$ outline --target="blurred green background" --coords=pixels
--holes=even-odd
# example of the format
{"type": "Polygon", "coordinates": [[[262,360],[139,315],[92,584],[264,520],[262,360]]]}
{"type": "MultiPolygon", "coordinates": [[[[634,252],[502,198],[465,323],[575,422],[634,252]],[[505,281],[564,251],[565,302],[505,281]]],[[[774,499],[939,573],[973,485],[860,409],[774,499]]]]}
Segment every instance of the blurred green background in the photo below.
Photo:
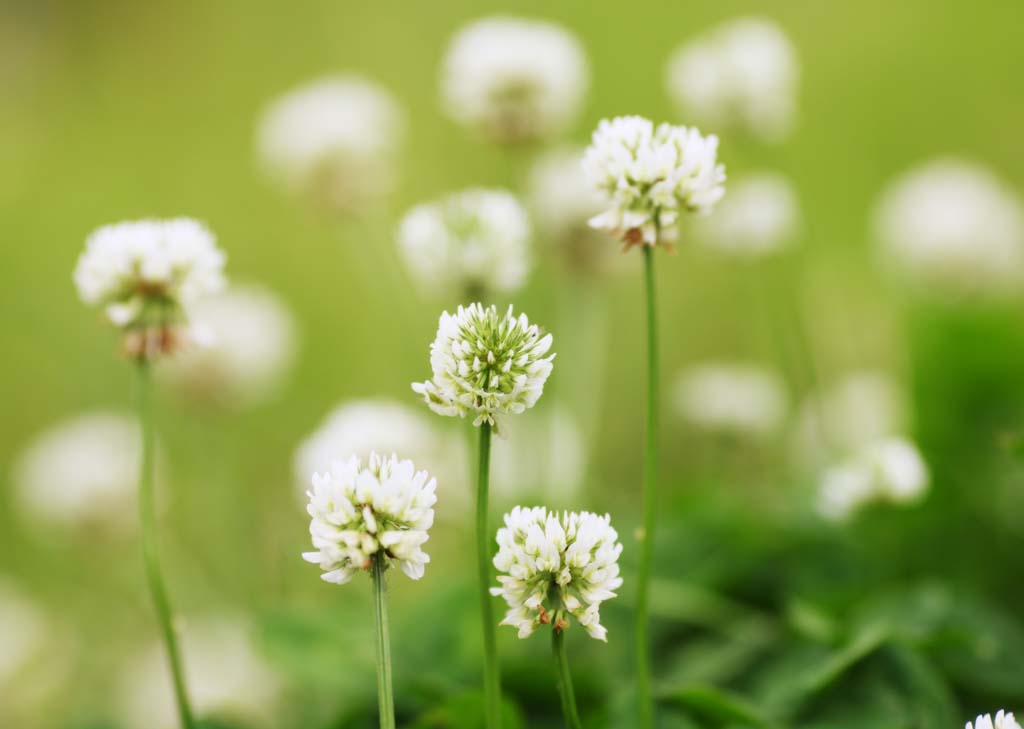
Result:
{"type": "MultiPolygon", "coordinates": [[[[737,14],[762,13],[781,23],[797,47],[802,65],[798,126],[785,143],[769,146],[723,135],[721,155],[731,174],[768,167],[788,174],[799,192],[805,227],[798,251],[754,274],[791,293],[806,317],[818,378],[855,369],[882,367],[910,385],[916,439],[933,471],[933,492],[921,507],[873,510],[846,527],[822,523],[812,512],[813,485],[786,466],[785,448],[722,443],[689,431],[665,408],[655,646],[664,726],[955,727],[981,710],[1024,708],[1024,586],[1020,581],[1024,540],[1024,319],[1019,305],[956,310],[905,300],[884,284],[869,249],[870,210],[882,184],[915,163],[948,153],[976,158],[1020,189],[1024,176],[1021,7],[1014,2],[596,2],[495,4],[488,2],[38,2],[0,8],[0,319],[4,343],[0,371],[0,570],[40,600],[68,632],[69,673],[38,710],[10,727],[115,728],[114,683],[124,659],[156,634],[133,536],[34,528],[12,509],[9,465],[34,433],[80,410],[132,407],[131,367],[116,356],[116,333],[79,302],[69,276],[88,232],[121,219],[185,214],[207,221],[228,254],[231,278],[262,283],[284,296],[300,324],[300,357],[285,386],[270,402],[240,414],[197,412],[167,393],[160,400],[160,437],[167,461],[168,505],[162,528],[167,574],[181,613],[244,615],[287,688],[275,726],[315,729],[374,726],[369,585],[326,586],[301,559],[309,525],[292,486],[292,451],[337,401],[384,395],[414,404],[408,383],[428,377],[427,353],[440,309],[458,302],[415,299],[394,251],[394,225],[409,204],[480,183],[522,189],[530,151],[509,154],[470,137],[439,111],[437,66],[452,32],[469,20],[497,12],[554,19],[579,34],[591,62],[592,90],[571,140],[583,144],[599,118],[626,113],[674,120],[663,82],[664,62],[677,43],[737,14]],[[409,115],[398,190],[387,209],[356,220],[332,220],[283,195],[261,176],[254,154],[254,124],[270,99],[305,81],[337,70],[363,73],[395,92],[409,115]]],[[[573,632],[570,642],[587,725],[628,727],[632,530],[638,520],[643,344],[641,277],[631,269],[602,283],[607,323],[602,419],[595,426],[587,482],[576,507],[610,511],[626,546],[624,596],[607,604],[608,647],[573,632]]],[[[478,668],[469,525],[455,515],[438,523],[429,545],[433,560],[422,583],[393,579],[391,606],[401,722],[416,727],[474,727],[478,668]]],[[[708,358],[748,358],[785,367],[777,334],[748,293],[747,273],[689,250],[684,242],[677,256],[658,256],[664,383],[685,364],[708,358]]],[[[507,691],[525,727],[560,726],[545,639],[521,642],[500,630],[507,691]]],[[[515,304],[556,335],[565,277],[544,257],[515,304]]],[[[549,387],[555,390],[590,364],[560,355],[549,387]]]]}

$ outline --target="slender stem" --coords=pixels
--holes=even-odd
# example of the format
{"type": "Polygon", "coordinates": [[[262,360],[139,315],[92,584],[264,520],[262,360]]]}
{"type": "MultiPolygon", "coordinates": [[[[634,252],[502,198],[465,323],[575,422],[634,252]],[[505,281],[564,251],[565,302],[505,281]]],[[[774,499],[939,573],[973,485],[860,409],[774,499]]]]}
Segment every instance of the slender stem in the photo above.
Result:
{"type": "Polygon", "coordinates": [[[650,654],[648,628],[648,605],[654,537],[656,522],[656,497],[658,454],[658,383],[658,349],[654,263],[654,247],[644,245],[643,249],[645,270],[646,306],[648,333],[648,359],[646,436],[643,469],[643,525],[640,537],[640,554],[635,621],[637,692],[640,725],[641,729],[650,729],[653,725],[653,710],[650,673],[650,654]]]}
{"type": "Polygon", "coordinates": [[[181,656],[174,624],[172,610],[160,568],[154,501],[155,436],[154,431],[150,368],[148,360],[140,359],[137,370],[138,407],[142,433],[142,455],[139,482],[139,507],[144,564],[148,585],[162,631],[172,676],[177,707],[183,729],[192,729],[194,725],[193,715],[187,693],[181,656]]]}
{"type": "Polygon", "coordinates": [[[476,507],[476,523],[478,558],[478,570],[485,659],[484,667],[485,716],[487,729],[501,729],[501,697],[500,676],[496,643],[496,629],[491,598],[489,591],[491,584],[491,565],[490,532],[488,525],[488,496],[491,441],[491,424],[483,423],[480,427],[477,500],[476,507]]]}
{"type": "Polygon", "coordinates": [[[373,561],[373,586],[376,624],[377,674],[380,729],[394,729],[396,725],[395,721],[390,646],[386,603],[385,566],[385,555],[379,551],[373,561]]]}
{"type": "Polygon", "coordinates": [[[567,729],[581,729],[581,724],[577,708],[572,680],[565,647],[565,636],[562,630],[552,629],[552,647],[557,669],[557,679],[564,717],[567,729]]]}

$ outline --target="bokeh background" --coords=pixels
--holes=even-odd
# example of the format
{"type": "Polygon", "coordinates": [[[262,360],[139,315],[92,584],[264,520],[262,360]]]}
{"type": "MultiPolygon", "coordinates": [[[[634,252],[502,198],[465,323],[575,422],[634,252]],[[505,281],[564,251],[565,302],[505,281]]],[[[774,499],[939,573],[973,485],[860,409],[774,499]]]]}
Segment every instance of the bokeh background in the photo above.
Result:
{"type": "MultiPolygon", "coordinates": [[[[505,12],[557,21],[580,36],[593,77],[583,114],[565,140],[583,145],[598,119],[628,112],[685,123],[665,92],[664,66],[677,44],[733,17],[754,13],[776,20],[795,44],[801,67],[797,124],[783,143],[765,144],[722,132],[721,156],[731,175],[768,168],[788,175],[798,194],[803,223],[793,249],[767,263],[735,264],[688,245],[686,225],[677,255],[658,255],[665,406],[654,631],[662,727],[955,727],[982,710],[1024,708],[1024,588],[1020,580],[1024,540],[1024,319],[1019,300],[964,305],[910,295],[883,273],[872,240],[872,214],[881,190],[897,175],[926,160],[951,154],[979,161],[1019,192],[1024,183],[1021,9],[1011,2],[700,2],[434,3],[50,2],[7,3],[0,12],[0,315],[4,342],[0,373],[0,574],[45,615],[46,649],[3,677],[0,724],[14,728],[131,729],[133,699],[162,728],[160,689],[134,687],[135,662],[156,637],[134,529],[49,522],[22,513],[12,475],[15,461],[37,432],[83,411],[132,411],[132,368],[118,356],[116,334],[78,300],[69,276],[88,232],[105,222],[186,214],[207,222],[227,252],[231,279],[262,284],[285,300],[297,324],[297,360],[274,395],[247,409],[211,407],[164,389],[159,399],[165,568],[185,629],[249,643],[241,658],[210,648],[203,681],[237,677],[238,706],[221,711],[224,726],[335,729],[376,725],[369,582],[329,587],[299,557],[309,538],[291,464],[296,447],[340,401],[385,397],[419,408],[408,384],[429,377],[427,353],[440,311],[460,298],[417,294],[397,256],[394,230],[409,205],[469,186],[502,186],[525,193],[535,148],[504,150],[471,135],[443,115],[438,94],[439,63],[455,29],[480,16],[505,12]],[[397,190],[386,204],[362,216],[336,217],[310,208],[267,182],[255,156],[256,123],[271,99],[307,80],[338,71],[362,73],[392,90],[408,115],[397,190]],[[911,506],[878,505],[837,524],[814,509],[820,473],[793,455],[804,403],[849,372],[880,371],[905,388],[912,437],[933,474],[926,498],[911,506]],[[671,388],[683,367],[709,360],[751,360],[781,373],[789,402],[785,422],[768,438],[707,434],[680,419],[671,388]]],[[[520,501],[611,512],[625,544],[623,595],[605,606],[608,646],[573,631],[569,644],[587,726],[629,727],[632,534],[639,517],[644,334],[640,267],[626,259],[613,274],[580,284],[536,237],[536,267],[520,294],[498,296],[553,332],[559,356],[546,396],[502,448],[541,475],[501,493],[495,510],[520,501]],[[574,490],[546,489],[544,469],[561,456],[544,424],[558,406],[582,420],[586,473],[574,490]]],[[[392,579],[391,604],[400,724],[418,727],[477,727],[479,668],[467,484],[455,476],[442,491],[425,580],[392,579]]],[[[499,631],[510,715],[525,728],[561,725],[546,640],[499,631]]],[[[466,425],[430,419],[459,439],[466,425]]]]}

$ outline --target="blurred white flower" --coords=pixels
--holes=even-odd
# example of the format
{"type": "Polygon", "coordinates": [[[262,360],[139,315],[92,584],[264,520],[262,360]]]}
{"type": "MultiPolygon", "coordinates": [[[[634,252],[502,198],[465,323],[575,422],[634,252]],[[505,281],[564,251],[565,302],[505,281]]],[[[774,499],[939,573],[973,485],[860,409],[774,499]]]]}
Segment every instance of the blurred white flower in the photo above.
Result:
{"type": "Polygon", "coordinates": [[[754,258],[772,254],[791,245],[800,225],[800,213],[796,194],[786,177],[775,173],[764,172],[748,174],[731,182],[729,195],[720,203],[714,215],[699,220],[696,238],[707,246],[723,253],[743,258],[754,258]]]}
{"type": "Polygon", "coordinates": [[[1024,284],[1024,206],[1019,197],[988,169],[966,160],[942,159],[925,164],[905,174],[884,191],[877,206],[875,226],[884,261],[921,291],[931,295],[993,297],[1018,293],[1024,284]]]}
{"type": "Polygon", "coordinates": [[[1022,729],[1021,725],[1016,721],[1014,715],[1001,710],[997,712],[994,721],[990,714],[982,715],[977,716],[974,723],[968,722],[964,729],[1022,729]]]}
{"type": "Polygon", "coordinates": [[[197,398],[217,403],[248,405],[269,394],[280,382],[294,361],[296,345],[295,321],[286,305],[272,292],[262,287],[247,285],[234,287],[219,295],[205,299],[194,307],[192,314],[192,331],[199,342],[163,362],[162,374],[173,383],[197,398]]]}
{"type": "Polygon", "coordinates": [[[776,430],[786,416],[787,398],[784,385],[776,374],[762,367],[731,363],[711,363],[690,368],[681,373],[675,388],[675,405],[680,415],[696,427],[710,431],[755,436],[763,436],[776,430]]]}
{"type": "Polygon", "coordinates": [[[136,420],[122,415],[102,411],[77,416],[56,424],[36,437],[17,460],[13,473],[16,503],[27,516],[40,522],[58,526],[107,524],[122,528],[134,523],[141,436],[136,420]]]}
{"type": "Polygon", "coordinates": [[[635,116],[601,120],[584,155],[583,168],[590,182],[603,198],[605,211],[591,219],[590,224],[595,228],[609,231],[628,245],[671,244],[678,235],[679,214],[683,212],[707,213],[724,196],[725,167],[717,162],[718,139],[713,134],[704,138],[696,128],[662,124],[657,127],[649,120],[635,116]]]}
{"type": "MultiPolygon", "coordinates": [[[[270,664],[258,651],[251,636],[251,630],[245,621],[234,617],[219,616],[185,623],[182,633],[182,652],[185,678],[193,708],[200,717],[239,721],[264,728],[272,726],[281,695],[283,683],[270,664]]],[[[153,644],[128,661],[121,672],[118,687],[118,705],[120,718],[126,729],[175,729],[180,726],[163,644],[153,644]]]]}
{"type": "Polygon", "coordinates": [[[580,111],[588,83],[588,66],[582,47],[574,36],[560,26],[551,23],[517,18],[494,17],[477,21],[461,29],[454,37],[443,63],[441,84],[444,107],[451,118],[499,142],[510,143],[552,138],[571,125],[580,111]]]}
{"type": "Polygon", "coordinates": [[[475,295],[487,292],[513,292],[523,285],[530,267],[529,243],[531,234],[529,219],[524,209],[512,194],[503,190],[471,189],[449,195],[439,201],[414,207],[403,218],[398,231],[399,247],[410,273],[423,288],[437,292],[465,292],[475,295]]]}
{"type": "Polygon", "coordinates": [[[388,568],[395,562],[411,579],[421,579],[430,557],[420,548],[429,538],[428,531],[433,524],[436,482],[426,471],[416,471],[412,461],[399,459],[395,455],[385,458],[372,452],[365,467],[357,455],[344,462],[335,462],[330,471],[313,477],[313,491],[308,493],[310,501],[307,511],[312,518],[310,529],[313,545],[317,551],[303,553],[304,560],[321,566],[323,581],[344,585],[357,571],[370,569],[372,559],[378,552],[385,555],[388,568]]]}
{"type": "Polygon", "coordinates": [[[5,689],[9,683],[15,680],[21,673],[45,648],[50,631],[45,613],[11,581],[0,576],[0,660],[0,689],[5,689]]]}
{"type": "Polygon", "coordinates": [[[167,220],[145,220],[119,223],[100,228],[90,235],[74,272],[74,281],[84,303],[103,306],[110,321],[121,328],[142,336],[142,340],[132,348],[134,354],[143,355],[172,348],[172,329],[187,319],[188,310],[198,299],[221,290],[224,285],[223,269],[226,259],[209,230],[197,221],[186,218],[167,220]]]}
{"type": "Polygon", "coordinates": [[[825,472],[821,483],[818,506],[820,513],[828,519],[839,521],[847,519],[863,506],[874,501],[884,501],[896,504],[910,504],[921,499],[929,486],[930,478],[927,466],[915,445],[904,438],[890,437],[870,443],[852,457],[825,472]]]}
{"type": "Polygon", "coordinates": [[[495,497],[518,501],[525,495],[542,495],[550,503],[561,504],[570,502],[578,494],[586,473],[587,451],[583,431],[567,409],[557,404],[551,408],[542,408],[523,418],[514,419],[503,425],[507,437],[496,441],[492,447],[491,487],[495,497]]]}
{"type": "Polygon", "coordinates": [[[540,624],[551,624],[554,630],[566,630],[570,624],[570,616],[575,617],[591,636],[606,641],[606,630],[600,623],[599,609],[602,602],[616,596],[615,590],[622,585],[618,563],[622,548],[608,515],[602,517],[589,512],[550,512],[543,507],[528,508],[516,507],[504,517],[505,526],[497,531],[499,550],[493,561],[498,573],[499,588],[491,588],[492,594],[503,597],[510,608],[501,624],[516,627],[520,638],[529,637],[540,624]]]}
{"type": "Polygon", "coordinates": [[[667,69],[667,84],[669,95],[686,117],[695,119],[699,124],[723,128],[735,128],[762,139],[774,141],[784,136],[793,125],[800,69],[794,46],[779,25],[767,19],[748,17],[728,22],[679,47],[670,58],[667,69]]]}
{"type": "Polygon", "coordinates": [[[404,127],[404,117],[400,106],[388,91],[372,81],[353,75],[340,75],[315,80],[280,97],[267,110],[260,124],[258,135],[259,153],[269,175],[293,193],[331,211],[340,212],[358,211],[378,201],[392,190],[396,176],[396,163],[404,127]]]}
{"type": "Polygon", "coordinates": [[[538,325],[531,325],[525,314],[515,317],[511,306],[502,316],[494,305],[487,307],[477,303],[465,307],[459,306],[455,315],[442,313],[436,338],[430,349],[433,379],[412,385],[413,390],[422,396],[430,408],[441,415],[465,417],[468,413],[475,415],[474,425],[479,426],[486,422],[501,433],[497,416],[522,413],[536,403],[551,372],[554,354],[547,355],[552,345],[552,334],[542,335],[538,325]]]}

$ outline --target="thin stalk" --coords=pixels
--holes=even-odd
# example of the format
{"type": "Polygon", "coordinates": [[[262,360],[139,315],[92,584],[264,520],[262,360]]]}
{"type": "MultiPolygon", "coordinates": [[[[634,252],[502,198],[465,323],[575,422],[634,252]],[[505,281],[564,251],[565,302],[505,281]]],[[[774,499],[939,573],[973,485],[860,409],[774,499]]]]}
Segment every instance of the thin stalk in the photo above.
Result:
{"type": "Polygon", "coordinates": [[[552,648],[557,670],[557,681],[565,721],[567,729],[581,729],[581,723],[577,708],[572,680],[565,647],[565,636],[563,630],[552,629],[552,648]]]}
{"type": "Polygon", "coordinates": [[[385,555],[379,551],[373,561],[372,577],[375,612],[377,660],[377,678],[380,724],[380,729],[394,729],[396,725],[395,720],[390,646],[386,603],[385,566],[385,555]]]}
{"type": "Polygon", "coordinates": [[[479,587],[483,628],[485,717],[487,729],[501,729],[501,686],[496,641],[496,628],[489,589],[491,585],[491,566],[490,533],[488,525],[488,498],[491,439],[491,424],[484,423],[480,426],[476,522],[479,587]]]}
{"type": "Polygon", "coordinates": [[[173,613],[160,567],[154,501],[155,436],[154,432],[150,366],[147,360],[140,359],[137,369],[138,408],[142,434],[142,455],[139,482],[139,507],[143,553],[146,577],[164,640],[173,681],[174,691],[179,715],[183,729],[192,729],[194,725],[193,714],[187,693],[181,656],[173,619],[173,613]]]}
{"type": "Polygon", "coordinates": [[[643,475],[643,524],[640,542],[640,554],[635,621],[637,693],[640,729],[650,729],[653,725],[653,709],[650,672],[650,653],[648,629],[648,603],[656,520],[656,489],[657,485],[659,405],[658,347],[654,266],[654,247],[645,245],[643,249],[644,258],[648,339],[647,415],[643,475]]]}

